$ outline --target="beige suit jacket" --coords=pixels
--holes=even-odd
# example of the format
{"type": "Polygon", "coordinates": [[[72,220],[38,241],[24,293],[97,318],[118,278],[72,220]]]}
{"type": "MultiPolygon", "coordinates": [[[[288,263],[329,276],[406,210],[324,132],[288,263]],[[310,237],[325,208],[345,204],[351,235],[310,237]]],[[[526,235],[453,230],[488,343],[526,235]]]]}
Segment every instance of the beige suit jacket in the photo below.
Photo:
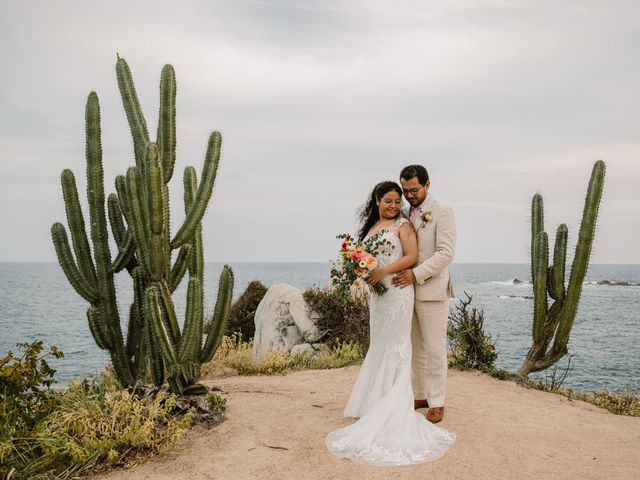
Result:
{"type": "Polygon", "coordinates": [[[415,299],[423,301],[443,301],[454,297],[454,293],[448,266],[452,261],[454,256],[456,237],[456,228],[453,210],[449,207],[440,203],[430,194],[422,208],[422,212],[431,212],[431,221],[423,222],[421,218],[417,218],[413,225],[417,233],[418,245],[418,261],[413,271],[416,278],[415,299]]]}

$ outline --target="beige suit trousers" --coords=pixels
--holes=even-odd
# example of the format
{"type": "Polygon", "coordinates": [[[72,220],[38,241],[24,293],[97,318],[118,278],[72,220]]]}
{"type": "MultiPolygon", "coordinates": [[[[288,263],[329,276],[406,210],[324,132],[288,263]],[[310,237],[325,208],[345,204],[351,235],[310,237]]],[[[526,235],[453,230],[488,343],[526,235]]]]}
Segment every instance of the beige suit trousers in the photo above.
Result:
{"type": "Polygon", "coordinates": [[[427,399],[430,407],[437,407],[444,406],[445,396],[445,388],[448,364],[446,345],[447,340],[448,306],[449,301],[422,301],[416,300],[411,334],[412,338],[412,380],[415,399],[427,399]]]}

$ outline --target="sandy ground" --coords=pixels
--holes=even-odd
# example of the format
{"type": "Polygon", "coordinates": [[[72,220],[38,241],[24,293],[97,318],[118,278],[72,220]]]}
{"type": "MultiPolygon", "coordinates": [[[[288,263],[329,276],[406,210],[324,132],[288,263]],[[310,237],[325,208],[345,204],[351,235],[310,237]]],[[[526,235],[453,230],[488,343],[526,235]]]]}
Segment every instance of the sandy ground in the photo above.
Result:
{"type": "Polygon", "coordinates": [[[354,421],[341,416],[359,367],[350,367],[336,370],[304,371],[282,376],[224,377],[206,382],[224,388],[228,404],[228,420],[210,431],[199,429],[190,431],[177,448],[165,456],[152,458],[145,463],[97,477],[101,479],[358,479],[537,479],[640,479],[640,418],[618,416],[583,402],[569,400],[561,396],[523,388],[511,382],[495,380],[483,374],[450,370],[447,391],[446,415],[441,425],[457,434],[457,441],[443,458],[427,464],[404,467],[370,467],[334,457],[324,449],[324,438],[327,433],[354,421]]]}

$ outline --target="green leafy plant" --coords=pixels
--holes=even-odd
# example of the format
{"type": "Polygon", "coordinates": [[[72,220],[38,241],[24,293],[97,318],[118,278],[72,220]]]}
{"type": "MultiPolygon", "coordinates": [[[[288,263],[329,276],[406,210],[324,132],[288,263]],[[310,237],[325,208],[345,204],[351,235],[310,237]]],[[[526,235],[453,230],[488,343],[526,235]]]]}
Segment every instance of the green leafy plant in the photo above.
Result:
{"type": "Polygon", "coordinates": [[[470,307],[473,297],[464,291],[466,299],[460,299],[459,303],[450,312],[447,333],[450,352],[449,361],[449,366],[465,369],[475,369],[479,370],[492,369],[498,354],[495,348],[495,342],[491,342],[491,336],[484,332],[484,311],[475,307],[470,307]]]}
{"type": "Polygon", "coordinates": [[[42,341],[30,344],[18,344],[26,352],[18,357],[11,352],[0,360],[0,381],[2,386],[0,404],[0,478],[10,478],[14,480],[37,478],[75,478],[82,472],[122,464],[128,457],[139,454],[162,453],[173,447],[192,420],[193,414],[191,410],[184,411],[176,407],[179,398],[162,389],[153,396],[140,397],[121,389],[119,382],[107,374],[97,379],[85,380],[58,391],[51,390],[55,372],[47,363],[46,357],[62,358],[62,352],[53,347],[44,355],[42,341]]]}
{"type": "Polygon", "coordinates": [[[63,352],[57,349],[56,345],[51,345],[48,352],[43,353],[44,345],[43,341],[37,340],[31,343],[18,343],[17,347],[23,351],[22,355],[17,356],[10,350],[5,357],[0,359],[0,387],[1,401],[0,406],[3,410],[1,417],[4,424],[12,414],[19,414],[19,419],[13,418],[28,428],[34,424],[49,411],[51,403],[56,401],[50,386],[56,383],[55,371],[47,361],[47,357],[59,359],[64,357],[63,352]]]}
{"type": "Polygon", "coordinates": [[[325,332],[325,336],[329,345],[334,346],[340,342],[353,343],[359,345],[366,354],[369,343],[369,308],[366,298],[358,296],[354,297],[339,290],[326,290],[315,288],[309,288],[302,293],[310,311],[316,319],[316,323],[320,331],[325,332]]]}
{"type": "Polygon", "coordinates": [[[239,334],[244,341],[248,340],[254,337],[255,331],[255,314],[258,306],[268,289],[262,282],[255,280],[249,283],[246,289],[232,306],[229,311],[227,326],[225,335],[229,336],[235,333],[239,334]]]}

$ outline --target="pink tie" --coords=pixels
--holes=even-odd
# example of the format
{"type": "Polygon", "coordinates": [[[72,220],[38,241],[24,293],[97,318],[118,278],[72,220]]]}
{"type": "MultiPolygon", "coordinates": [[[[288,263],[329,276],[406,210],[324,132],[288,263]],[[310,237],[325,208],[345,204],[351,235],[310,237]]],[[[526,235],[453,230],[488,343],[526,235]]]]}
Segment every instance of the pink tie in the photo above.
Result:
{"type": "Polygon", "coordinates": [[[412,208],[410,214],[410,222],[413,224],[415,224],[421,210],[419,207],[414,207],[416,208],[412,208]]]}

